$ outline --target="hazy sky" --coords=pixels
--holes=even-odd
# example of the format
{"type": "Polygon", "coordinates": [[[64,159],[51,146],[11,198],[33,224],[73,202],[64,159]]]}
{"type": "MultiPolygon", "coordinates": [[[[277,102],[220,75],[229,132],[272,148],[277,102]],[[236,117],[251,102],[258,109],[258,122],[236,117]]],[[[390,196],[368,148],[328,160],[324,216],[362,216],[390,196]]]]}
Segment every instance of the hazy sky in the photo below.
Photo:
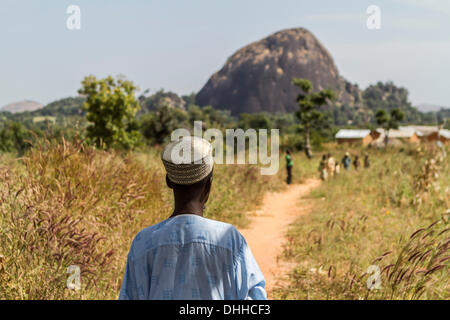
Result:
{"type": "Polygon", "coordinates": [[[220,69],[228,57],[238,49],[251,42],[259,40],[272,33],[286,28],[305,27],[314,33],[330,52],[334,58],[341,75],[363,88],[372,83],[389,80],[408,89],[413,104],[428,103],[450,106],[450,0],[395,0],[383,1],[347,0],[341,1],[261,0],[88,0],[0,0],[0,106],[12,102],[25,99],[35,100],[44,104],[60,98],[76,95],[82,78],[89,73],[98,76],[123,74],[143,89],[150,88],[152,93],[161,88],[183,94],[200,90],[212,73],[220,69]],[[81,30],[69,31],[66,26],[66,8],[73,3],[81,8],[81,30]],[[366,26],[366,10],[369,5],[378,5],[381,9],[381,30],[369,30],[366,26]]]}

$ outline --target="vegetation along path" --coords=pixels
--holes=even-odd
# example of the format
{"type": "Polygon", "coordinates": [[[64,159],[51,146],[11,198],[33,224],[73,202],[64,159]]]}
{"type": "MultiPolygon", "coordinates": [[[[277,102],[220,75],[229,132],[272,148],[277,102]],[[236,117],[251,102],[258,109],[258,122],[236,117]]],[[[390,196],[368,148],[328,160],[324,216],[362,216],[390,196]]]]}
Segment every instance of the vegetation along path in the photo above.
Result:
{"type": "Polygon", "coordinates": [[[281,285],[290,269],[288,263],[281,262],[278,258],[282,252],[285,239],[285,234],[289,225],[294,222],[297,217],[308,212],[308,204],[299,202],[300,198],[309,194],[309,192],[320,184],[320,180],[314,179],[309,179],[303,184],[290,185],[286,190],[276,193],[269,193],[265,195],[261,208],[254,213],[250,224],[248,228],[240,230],[247,241],[266,279],[266,287],[269,298],[273,289],[278,285],[281,285]]]}

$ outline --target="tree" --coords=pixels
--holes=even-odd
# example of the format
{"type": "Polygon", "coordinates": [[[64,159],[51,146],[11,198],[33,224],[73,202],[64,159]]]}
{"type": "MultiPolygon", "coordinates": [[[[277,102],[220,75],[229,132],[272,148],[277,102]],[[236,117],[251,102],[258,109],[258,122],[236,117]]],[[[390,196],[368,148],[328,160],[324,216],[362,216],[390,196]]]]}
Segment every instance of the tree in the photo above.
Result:
{"type": "Polygon", "coordinates": [[[391,110],[390,115],[388,115],[388,114],[385,110],[381,109],[376,112],[375,116],[377,124],[381,126],[385,129],[386,132],[385,137],[385,143],[386,147],[388,145],[389,135],[389,131],[392,129],[397,129],[399,125],[399,122],[403,120],[404,118],[404,113],[397,108],[391,110]]]}
{"type": "Polygon", "coordinates": [[[20,155],[24,153],[30,146],[29,139],[30,141],[31,136],[30,132],[19,122],[8,121],[4,125],[0,130],[0,151],[7,152],[13,152],[17,151],[20,155]]]}
{"type": "Polygon", "coordinates": [[[269,130],[273,128],[273,124],[269,114],[265,113],[257,113],[253,114],[243,113],[241,115],[240,113],[240,118],[238,123],[238,127],[243,129],[246,130],[250,128],[257,129],[267,129],[269,130]]]}
{"type": "Polygon", "coordinates": [[[422,121],[424,116],[417,109],[413,107],[408,97],[409,95],[408,90],[402,87],[398,87],[391,81],[385,83],[379,82],[376,84],[368,86],[363,92],[364,104],[375,113],[378,110],[382,109],[388,112],[394,109],[399,109],[405,113],[405,120],[409,122],[418,123],[422,121]]]}
{"type": "Polygon", "coordinates": [[[332,101],[336,99],[336,95],[333,91],[328,89],[317,92],[311,92],[313,88],[312,83],[306,79],[292,78],[292,84],[300,88],[303,92],[298,95],[297,100],[300,109],[296,113],[296,115],[302,125],[303,125],[305,138],[305,152],[308,158],[312,157],[311,145],[310,140],[311,129],[315,127],[320,129],[324,124],[324,115],[317,109],[331,100],[332,101]]]}
{"type": "Polygon", "coordinates": [[[87,139],[100,147],[129,149],[137,145],[140,139],[140,134],[135,125],[135,115],[140,107],[138,102],[135,97],[135,92],[138,88],[134,86],[132,82],[122,77],[118,77],[116,81],[111,75],[104,79],[97,80],[95,76],[86,76],[82,82],[82,87],[78,92],[82,95],[86,96],[86,101],[82,107],[87,113],[87,120],[92,123],[87,129],[87,139]]]}
{"type": "Polygon", "coordinates": [[[161,105],[156,112],[151,112],[143,115],[140,119],[140,128],[144,137],[151,143],[160,144],[164,143],[174,130],[180,128],[187,128],[188,114],[184,110],[166,105],[161,105]]]}

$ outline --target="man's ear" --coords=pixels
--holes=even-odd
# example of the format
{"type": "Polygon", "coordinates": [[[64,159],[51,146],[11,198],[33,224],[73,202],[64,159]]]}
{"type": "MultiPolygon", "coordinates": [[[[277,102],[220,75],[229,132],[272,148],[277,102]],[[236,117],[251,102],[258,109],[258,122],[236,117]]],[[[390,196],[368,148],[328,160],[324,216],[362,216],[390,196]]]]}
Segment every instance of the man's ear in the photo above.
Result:
{"type": "Polygon", "coordinates": [[[171,180],[170,182],[170,178],[169,180],[167,173],[166,176],[166,182],[167,186],[171,189],[173,189],[173,185],[171,180]]]}
{"type": "Polygon", "coordinates": [[[213,176],[211,175],[207,182],[209,188],[210,188],[212,184],[213,176]]]}
{"type": "Polygon", "coordinates": [[[205,185],[205,191],[207,195],[208,193],[208,196],[211,189],[213,177],[212,174],[206,182],[205,185]]]}
{"type": "Polygon", "coordinates": [[[212,184],[212,175],[205,183],[202,191],[201,198],[202,203],[204,204],[208,201],[212,184]]]}

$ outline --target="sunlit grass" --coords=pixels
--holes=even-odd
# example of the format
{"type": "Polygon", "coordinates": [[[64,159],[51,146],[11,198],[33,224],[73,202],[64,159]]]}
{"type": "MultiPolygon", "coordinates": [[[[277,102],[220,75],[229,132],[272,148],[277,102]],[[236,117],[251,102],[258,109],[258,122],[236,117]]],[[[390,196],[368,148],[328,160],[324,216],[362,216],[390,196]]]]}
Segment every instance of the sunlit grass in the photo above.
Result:
{"type": "MultiPolygon", "coordinates": [[[[12,155],[2,155],[0,169],[0,266],[0,299],[116,299],[119,293],[127,255],[132,240],[137,232],[169,217],[173,208],[173,198],[170,189],[166,186],[164,170],[160,158],[160,149],[150,149],[136,153],[122,154],[97,150],[79,143],[42,141],[21,159],[17,159],[12,155]],[[67,290],[67,268],[71,265],[81,266],[81,291],[67,290]]],[[[204,216],[234,224],[240,228],[249,222],[246,211],[258,207],[266,191],[283,189],[285,177],[282,172],[273,176],[261,176],[258,165],[216,165],[214,170],[213,187],[204,216]]]]}
{"type": "MultiPolygon", "coordinates": [[[[290,285],[276,292],[276,297],[282,299],[406,299],[427,298],[450,299],[448,275],[449,234],[448,234],[450,194],[449,186],[450,176],[448,158],[438,163],[438,175],[430,174],[425,164],[427,158],[439,158],[437,150],[417,151],[413,149],[389,149],[385,150],[369,150],[372,168],[346,172],[335,178],[325,182],[310,195],[314,205],[309,215],[303,216],[293,225],[288,234],[289,242],[285,249],[284,256],[296,262],[297,266],[290,276],[290,285]],[[369,275],[365,273],[370,265],[379,266],[381,273],[381,290],[368,290],[366,283],[369,275]],[[440,221],[425,231],[428,237],[410,240],[410,236],[419,228],[428,228],[434,221],[440,221]],[[419,258],[425,255],[422,260],[411,258],[415,253],[419,258]],[[417,184],[424,176],[427,181],[417,184]]],[[[333,149],[339,159],[346,150],[333,149]]],[[[361,154],[367,150],[353,149],[352,154],[361,154]]]]}

